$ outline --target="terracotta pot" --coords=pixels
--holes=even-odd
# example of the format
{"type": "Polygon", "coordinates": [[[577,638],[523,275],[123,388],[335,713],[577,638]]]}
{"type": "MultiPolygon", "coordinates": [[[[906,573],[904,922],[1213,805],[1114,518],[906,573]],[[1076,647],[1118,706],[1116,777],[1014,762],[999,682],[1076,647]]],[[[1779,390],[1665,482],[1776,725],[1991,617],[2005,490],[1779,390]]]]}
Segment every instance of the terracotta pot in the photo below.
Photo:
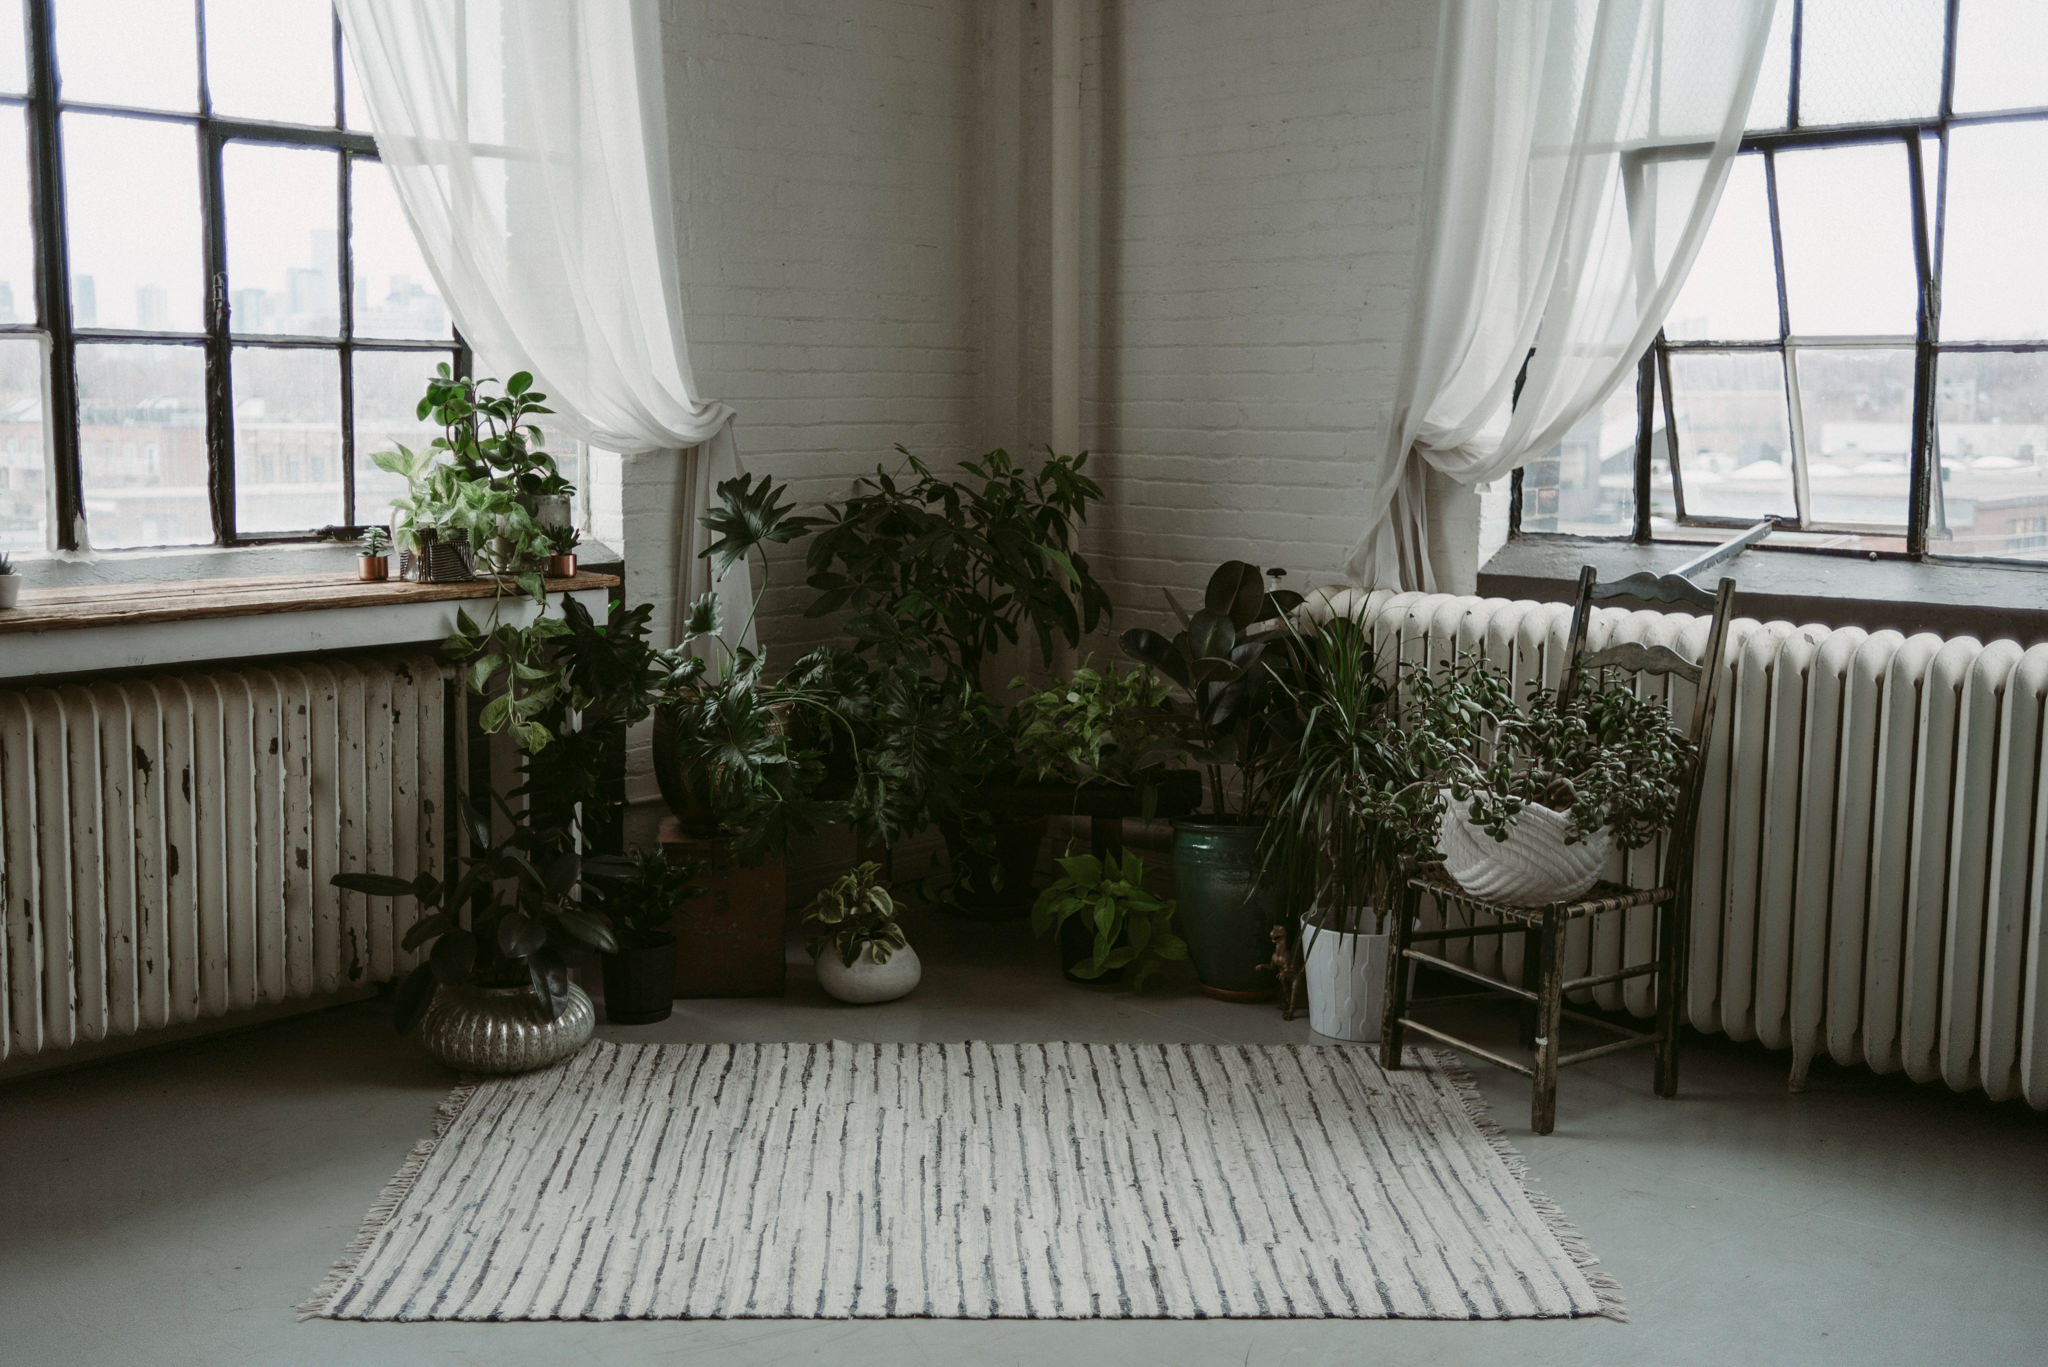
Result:
{"type": "Polygon", "coordinates": [[[383,582],[389,579],[389,560],[382,556],[358,556],[358,577],[361,582],[383,582]]]}
{"type": "Polygon", "coordinates": [[[549,555],[546,571],[547,578],[571,578],[577,573],[577,556],[573,553],[549,555]]]}
{"type": "Polygon", "coordinates": [[[701,869],[695,880],[706,889],[705,895],[680,906],[671,925],[676,938],[674,995],[678,998],[781,996],[786,986],[785,936],[786,882],[784,861],[777,856],[752,867],[737,864],[726,841],[685,839],[671,820],[664,823],[660,843],[671,862],[695,861],[701,869]]]}

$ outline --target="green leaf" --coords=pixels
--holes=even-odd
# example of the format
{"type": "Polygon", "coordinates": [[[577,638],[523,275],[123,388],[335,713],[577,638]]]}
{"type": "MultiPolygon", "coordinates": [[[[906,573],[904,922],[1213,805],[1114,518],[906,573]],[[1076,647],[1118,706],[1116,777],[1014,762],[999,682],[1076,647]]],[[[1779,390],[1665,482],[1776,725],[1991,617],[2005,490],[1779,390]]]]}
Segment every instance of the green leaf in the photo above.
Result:
{"type": "Polygon", "coordinates": [[[505,392],[509,395],[515,397],[525,394],[531,387],[534,378],[529,372],[520,371],[513,374],[507,381],[505,385],[505,392]]]}

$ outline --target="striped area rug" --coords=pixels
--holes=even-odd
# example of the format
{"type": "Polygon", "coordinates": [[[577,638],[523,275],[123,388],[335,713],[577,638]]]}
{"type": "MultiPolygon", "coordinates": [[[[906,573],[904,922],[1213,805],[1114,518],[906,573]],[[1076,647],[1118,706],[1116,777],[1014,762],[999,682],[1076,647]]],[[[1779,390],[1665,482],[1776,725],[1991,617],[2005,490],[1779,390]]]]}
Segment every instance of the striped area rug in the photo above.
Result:
{"type": "Polygon", "coordinates": [[[943,1317],[992,1318],[1414,1317],[1468,1319],[1622,1314],[1618,1292],[1552,1204],[1526,1189],[1521,1161],[1492,1124],[1468,1078],[1450,1062],[1385,1075],[1365,1047],[1057,1044],[762,1044],[622,1045],[599,1042],[555,1069],[458,1088],[303,1315],[362,1320],[943,1317]]]}

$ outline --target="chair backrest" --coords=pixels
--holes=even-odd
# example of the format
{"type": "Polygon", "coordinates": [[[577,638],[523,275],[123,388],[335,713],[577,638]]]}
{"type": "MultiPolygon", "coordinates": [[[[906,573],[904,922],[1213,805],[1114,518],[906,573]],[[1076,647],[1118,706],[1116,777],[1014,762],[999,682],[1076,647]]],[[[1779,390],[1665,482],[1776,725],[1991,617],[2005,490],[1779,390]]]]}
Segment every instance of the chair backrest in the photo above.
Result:
{"type": "Polygon", "coordinates": [[[1569,701],[1590,675],[1596,681],[1608,669],[1634,674],[1675,675],[1695,685],[1692,715],[1686,731],[1698,757],[1688,770],[1681,795],[1679,811],[1667,841],[1662,883],[1674,887],[1692,858],[1704,762],[1711,733],[1735,591],[1734,580],[1723,577],[1712,594],[1680,576],[1640,573],[1601,583],[1591,565],[1581,569],[1560,694],[1561,701],[1569,701]],[[1681,606],[1711,615],[1706,647],[1697,663],[1665,646],[1625,642],[1592,652],[1586,649],[1593,605],[1618,598],[1681,606]]]}

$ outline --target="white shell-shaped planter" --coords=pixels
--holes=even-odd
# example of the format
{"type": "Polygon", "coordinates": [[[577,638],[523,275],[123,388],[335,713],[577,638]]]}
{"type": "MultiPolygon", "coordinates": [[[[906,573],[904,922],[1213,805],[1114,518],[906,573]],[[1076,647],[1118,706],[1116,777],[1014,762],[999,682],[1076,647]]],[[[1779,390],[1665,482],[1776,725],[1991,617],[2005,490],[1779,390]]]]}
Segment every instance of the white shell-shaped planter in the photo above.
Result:
{"type": "Polygon", "coordinates": [[[1469,823],[1466,804],[1452,800],[1447,805],[1441,836],[1446,872],[1473,897],[1516,905],[1535,906],[1577,898],[1590,889],[1597,881],[1613,850],[1612,832],[1603,830],[1578,843],[1566,843],[1572,829],[1571,816],[1533,803],[1521,810],[1503,842],[1469,823]]]}
{"type": "Polygon", "coordinates": [[[871,942],[863,945],[862,952],[851,967],[845,965],[837,949],[829,946],[816,960],[818,981],[826,992],[841,1001],[853,1004],[871,1004],[899,999],[915,989],[921,978],[921,964],[915,951],[907,945],[894,950],[886,962],[877,964],[873,957],[874,946],[871,942]]]}
{"type": "MultiPolygon", "coordinates": [[[[1320,1035],[1347,1041],[1374,1042],[1380,1038],[1390,937],[1387,933],[1348,934],[1324,930],[1306,923],[1302,929],[1311,1028],[1320,1035]]],[[[1373,924],[1369,913],[1360,923],[1373,924]]]]}

